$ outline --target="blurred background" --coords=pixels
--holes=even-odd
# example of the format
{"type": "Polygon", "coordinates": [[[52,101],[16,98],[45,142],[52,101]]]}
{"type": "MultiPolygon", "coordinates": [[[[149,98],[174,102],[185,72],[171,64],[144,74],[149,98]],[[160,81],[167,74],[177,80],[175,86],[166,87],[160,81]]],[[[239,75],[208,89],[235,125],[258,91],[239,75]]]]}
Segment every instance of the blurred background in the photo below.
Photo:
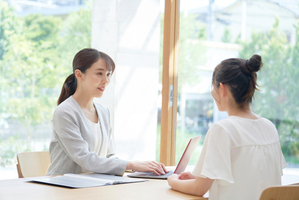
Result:
{"type": "MultiPolygon", "coordinates": [[[[164,10],[164,0],[123,0],[117,1],[89,0],[0,0],[0,175],[0,179],[17,178],[16,165],[16,153],[26,151],[41,151],[48,150],[52,133],[51,126],[52,115],[64,80],[72,71],[72,59],[81,48],[94,47],[107,53],[116,61],[116,70],[108,90],[103,98],[96,100],[109,108],[112,114],[117,156],[126,159],[159,159],[160,152],[162,69],[164,10]]],[[[255,113],[272,121],[278,130],[284,156],[292,173],[299,173],[299,90],[297,85],[299,77],[299,0],[180,0],[179,67],[176,155],[177,164],[190,138],[202,134],[201,144],[208,129],[215,122],[225,118],[227,114],[218,111],[211,95],[211,79],[213,70],[222,60],[233,57],[249,59],[253,54],[261,54],[265,66],[258,73],[258,82],[261,90],[256,92],[252,107],[255,113]]],[[[190,165],[195,165],[201,150],[200,144],[190,161],[190,165]]]]}

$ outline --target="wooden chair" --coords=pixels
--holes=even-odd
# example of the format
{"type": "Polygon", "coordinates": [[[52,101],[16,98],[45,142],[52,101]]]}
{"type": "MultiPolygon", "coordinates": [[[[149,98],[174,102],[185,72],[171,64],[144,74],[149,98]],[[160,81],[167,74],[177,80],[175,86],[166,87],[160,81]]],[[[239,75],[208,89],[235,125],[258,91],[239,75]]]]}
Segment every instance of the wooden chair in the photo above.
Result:
{"type": "Polygon", "coordinates": [[[299,184],[293,184],[295,185],[278,186],[266,188],[262,193],[259,200],[298,200],[299,198],[299,184]]]}
{"type": "Polygon", "coordinates": [[[24,152],[17,154],[17,169],[19,178],[23,178],[41,176],[45,176],[47,172],[49,166],[51,162],[50,159],[49,151],[42,151],[40,152],[24,152]]]}

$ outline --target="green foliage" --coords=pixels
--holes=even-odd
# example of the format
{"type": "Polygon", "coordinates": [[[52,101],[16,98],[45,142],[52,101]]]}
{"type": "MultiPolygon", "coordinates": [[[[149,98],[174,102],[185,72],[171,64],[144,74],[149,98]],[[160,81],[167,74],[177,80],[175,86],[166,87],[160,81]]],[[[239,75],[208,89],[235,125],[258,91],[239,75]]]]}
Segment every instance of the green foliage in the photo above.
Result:
{"type": "MultiPolygon", "coordinates": [[[[180,20],[179,45],[179,64],[178,68],[179,80],[178,84],[179,90],[179,94],[183,84],[190,83],[190,84],[198,82],[198,71],[197,67],[205,62],[205,54],[206,48],[202,44],[206,37],[205,32],[205,26],[196,19],[196,15],[191,14],[187,15],[181,15],[180,20]]],[[[162,82],[162,76],[163,46],[163,39],[164,15],[161,15],[161,31],[160,54],[160,82],[162,82]]]]}
{"type": "Polygon", "coordinates": [[[276,122],[276,126],[277,126],[280,138],[281,146],[284,155],[287,157],[293,162],[297,159],[296,165],[297,164],[299,164],[299,125],[298,121],[292,120],[293,121],[285,120],[277,120],[276,122]]]}
{"type": "Polygon", "coordinates": [[[51,16],[44,16],[40,14],[32,14],[25,17],[24,18],[24,32],[23,32],[27,39],[28,39],[37,43],[38,45],[42,45],[42,42],[47,41],[55,41],[57,38],[58,28],[61,24],[61,20],[62,19],[51,16]]]}
{"type": "MultiPolygon", "coordinates": [[[[186,131],[182,131],[179,127],[179,129],[177,129],[176,140],[176,154],[175,159],[176,165],[177,165],[190,139],[190,138],[198,136],[198,133],[191,133],[186,131]]],[[[197,162],[199,158],[201,152],[202,144],[203,146],[204,137],[202,137],[200,141],[190,159],[189,164],[190,165],[195,165],[197,162]]]]}
{"type": "MultiPolygon", "coordinates": [[[[177,130],[176,139],[176,146],[175,161],[176,165],[177,165],[188,143],[190,139],[190,138],[198,136],[199,135],[195,133],[185,132],[187,131],[182,132],[181,128],[177,130]]],[[[189,165],[195,165],[197,162],[200,154],[204,139],[204,136],[200,141],[200,145],[197,146],[189,162],[189,165]]],[[[161,125],[159,122],[157,128],[156,148],[156,161],[158,161],[159,163],[160,157],[160,149],[161,129],[161,125]]]]}
{"type": "Polygon", "coordinates": [[[4,166],[10,165],[16,163],[16,153],[19,152],[28,151],[32,150],[25,147],[27,146],[24,141],[18,139],[20,138],[16,137],[10,137],[9,139],[5,140],[0,140],[0,158],[1,158],[0,162],[0,166],[6,167],[4,166]]]}
{"type": "Polygon", "coordinates": [[[83,48],[91,46],[91,9],[84,9],[71,13],[64,19],[60,17],[48,16],[37,14],[20,17],[16,15],[8,4],[0,0],[0,87],[1,97],[0,102],[1,106],[0,125],[7,124],[7,120],[16,120],[22,123],[26,129],[27,137],[26,145],[16,141],[20,134],[14,133],[7,141],[0,138],[1,148],[1,165],[5,165],[11,162],[17,152],[30,149],[31,139],[34,135],[35,126],[41,123],[50,123],[53,111],[56,106],[56,101],[61,87],[65,79],[72,71],[72,59],[76,52],[83,48]],[[15,146],[11,144],[15,142],[15,146]],[[10,146],[12,148],[5,148],[10,146]]]}
{"type": "Polygon", "coordinates": [[[56,50],[57,44],[55,41],[58,35],[56,26],[59,25],[60,20],[53,17],[46,17],[39,15],[30,15],[23,18],[15,18],[20,22],[15,24],[15,30],[11,31],[8,41],[7,49],[1,61],[2,78],[8,83],[5,87],[2,87],[2,92],[8,94],[9,97],[6,103],[6,115],[12,118],[22,121],[27,128],[30,135],[31,132],[31,125],[35,125],[42,122],[44,118],[43,113],[46,113],[50,111],[48,102],[53,102],[53,97],[43,95],[41,90],[48,88],[53,88],[55,85],[55,80],[57,64],[57,59],[58,54],[56,50]],[[46,31],[43,29],[47,27],[46,31]]]}
{"type": "Polygon", "coordinates": [[[3,57],[3,56],[8,44],[8,39],[12,32],[15,31],[15,27],[14,25],[18,23],[18,19],[17,21],[16,16],[13,12],[13,10],[11,7],[10,8],[6,2],[0,1],[0,61],[3,57]]]}
{"type": "Polygon", "coordinates": [[[254,54],[260,54],[263,60],[264,66],[258,74],[258,83],[260,86],[261,91],[255,94],[255,100],[252,106],[253,110],[260,115],[269,119],[274,122],[278,130],[283,152],[285,156],[297,157],[299,159],[299,110],[299,103],[298,99],[299,93],[297,86],[299,74],[299,61],[298,57],[299,53],[299,41],[298,43],[299,33],[298,26],[296,26],[297,36],[296,44],[292,47],[288,42],[285,33],[279,29],[279,19],[277,18],[272,28],[268,34],[256,33],[252,35],[251,41],[242,43],[243,47],[243,50],[239,52],[239,57],[249,59],[254,54]]]}
{"type": "MultiPolygon", "coordinates": [[[[16,28],[19,23],[19,21],[16,16],[13,12],[12,8],[8,6],[9,5],[5,2],[0,1],[0,90],[1,94],[0,103],[1,104],[0,109],[0,119],[2,118],[3,114],[6,110],[6,103],[8,99],[8,95],[3,92],[3,88],[5,88],[10,84],[9,81],[4,78],[5,74],[4,76],[5,71],[3,67],[3,62],[1,62],[5,53],[8,49],[9,43],[9,39],[13,34],[16,30],[18,28],[16,28]]],[[[3,118],[1,121],[4,122],[3,118]]]]}
{"type": "Polygon", "coordinates": [[[206,48],[201,44],[205,39],[205,26],[196,20],[196,15],[188,14],[190,15],[182,15],[180,18],[180,22],[179,45],[179,54],[178,77],[178,88],[179,94],[181,90],[182,85],[187,83],[190,84],[199,83],[198,76],[198,66],[205,64],[205,54],[206,48]]]}
{"type": "Polygon", "coordinates": [[[57,51],[61,53],[59,58],[60,62],[60,69],[64,73],[60,73],[61,77],[65,79],[68,74],[72,73],[72,61],[76,53],[80,50],[84,48],[91,48],[91,18],[92,13],[90,9],[82,9],[76,12],[71,12],[67,18],[64,21],[59,31],[60,36],[59,41],[60,46],[58,47],[57,51]]]}
{"type": "Polygon", "coordinates": [[[232,37],[230,31],[226,25],[225,27],[224,33],[222,37],[222,39],[221,37],[222,42],[226,43],[230,43],[232,39],[232,37]]]}

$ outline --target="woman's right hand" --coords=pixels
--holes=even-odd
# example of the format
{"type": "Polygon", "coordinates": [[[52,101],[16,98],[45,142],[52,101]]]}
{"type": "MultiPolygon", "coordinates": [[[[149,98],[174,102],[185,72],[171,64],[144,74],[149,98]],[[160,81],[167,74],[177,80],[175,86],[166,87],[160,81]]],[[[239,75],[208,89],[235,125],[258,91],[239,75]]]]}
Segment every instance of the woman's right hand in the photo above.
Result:
{"type": "Polygon", "coordinates": [[[180,180],[194,179],[197,177],[193,175],[189,172],[183,172],[181,173],[180,173],[178,177],[180,180]]]}
{"type": "Polygon", "coordinates": [[[166,169],[164,164],[159,162],[153,161],[128,161],[127,165],[126,170],[132,170],[140,172],[152,172],[156,174],[156,175],[160,175],[163,174],[168,173],[168,170],[166,169]]]}

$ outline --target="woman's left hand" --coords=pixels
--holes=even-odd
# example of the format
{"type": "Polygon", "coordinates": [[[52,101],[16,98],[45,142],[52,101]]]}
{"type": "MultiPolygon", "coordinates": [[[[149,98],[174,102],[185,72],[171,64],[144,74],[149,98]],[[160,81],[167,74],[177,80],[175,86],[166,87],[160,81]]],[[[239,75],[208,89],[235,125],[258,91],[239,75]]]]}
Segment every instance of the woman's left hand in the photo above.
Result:
{"type": "Polygon", "coordinates": [[[197,177],[193,175],[189,172],[183,172],[179,174],[178,177],[181,181],[182,180],[194,179],[197,177]]]}
{"type": "Polygon", "coordinates": [[[178,179],[178,175],[176,174],[172,174],[174,175],[169,176],[167,179],[169,186],[171,186],[172,188],[173,183],[177,181],[178,179]]]}

